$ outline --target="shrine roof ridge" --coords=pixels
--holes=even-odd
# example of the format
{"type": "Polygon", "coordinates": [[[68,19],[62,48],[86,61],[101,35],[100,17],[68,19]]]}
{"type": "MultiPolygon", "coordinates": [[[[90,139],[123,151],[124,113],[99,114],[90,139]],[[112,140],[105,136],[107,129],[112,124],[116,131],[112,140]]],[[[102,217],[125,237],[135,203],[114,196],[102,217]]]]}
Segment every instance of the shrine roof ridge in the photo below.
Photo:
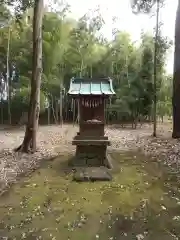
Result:
{"type": "Polygon", "coordinates": [[[70,95],[109,95],[113,95],[115,94],[112,83],[112,79],[110,77],[94,78],[87,78],[73,77],[70,81],[70,87],[68,93],[70,95]]]}

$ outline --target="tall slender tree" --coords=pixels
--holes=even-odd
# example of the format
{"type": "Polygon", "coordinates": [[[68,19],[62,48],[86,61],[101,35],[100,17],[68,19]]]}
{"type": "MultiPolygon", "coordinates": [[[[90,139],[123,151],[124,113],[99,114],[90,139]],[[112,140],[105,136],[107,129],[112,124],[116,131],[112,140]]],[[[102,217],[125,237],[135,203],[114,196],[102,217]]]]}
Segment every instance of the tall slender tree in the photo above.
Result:
{"type": "Polygon", "coordinates": [[[36,0],[34,3],[33,29],[33,56],[32,63],[33,70],[32,68],[31,90],[29,107],[28,116],[28,122],[26,128],[25,136],[23,142],[15,151],[30,152],[28,151],[35,152],[36,150],[36,138],[39,118],[40,106],[40,88],[41,84],[42,66],[42,22],[43,16],[44,0],[36,0]]]}
{"type": "Polygon", "coordinates": [[[160,4],[160,0],[157,0],[156,17],[156,25],[155,30],[154,47],[154,72],[153,76],[154,84],[154,96],[153,113],[153,136],[156,137],[157,135],[157,49],[157,45],[159,29],[159,18],[160,4]]]}
{"type": "MultiPolygon", "coordinates": [[[[175,26],[175,39],[174,43],[175,45],[174,58],[174,62],[173,81],[173,94],[172,98],[173,116],[173,128],[172,137],[175,138],[180,138],[180,89],[180,23],[179,25],[180,19],[180,0],[178,0],[178,4],[177,8],[175,26]]],[[[152,7],[157,1],[158,0],[131,0],[133,10],[136,12],[142,11],[143,12],[149,12],[152,7]]],[[[160,1],[163,2],[163,0],[160,1]]]]}
{"type": "Polygon", "coordinates": [[[180,0],[178,0],[178,5],[176,14],[175,31],[175,41],[174,62],[173,82],[173,96],[172,100],[173,110],[173,130],[172,137],[175,138],[180,138],[180,23],[179,25],[180,19],[180,0]]]}

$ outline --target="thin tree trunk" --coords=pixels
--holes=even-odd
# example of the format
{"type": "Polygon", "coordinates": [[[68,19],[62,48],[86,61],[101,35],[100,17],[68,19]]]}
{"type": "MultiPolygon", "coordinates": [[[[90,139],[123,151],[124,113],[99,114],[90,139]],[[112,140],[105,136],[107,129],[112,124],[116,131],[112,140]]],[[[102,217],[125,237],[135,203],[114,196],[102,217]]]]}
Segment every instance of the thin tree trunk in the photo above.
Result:
{"type": "Polygon", "coordinates": [[[29,107],[28,116],[28,122],[26,127],[25,136],[22,145],[16,149],[16,151],[29,152],[35,153],[33,152],[35,152],[37,148],[36,143],[36,138],[39,119],[40,105],[40,87],[41,83],[42,65],[42,21],[43,13],[44,1],[42,0],[36,0],[34,4],[33,30],[33,57],[32,62],[33,70],[32,68],[31,90],[29,107]]]}
{"type": "Polygon", "coordinates": [[[7,89],[8,105],[8,115],[9,125],[11,125],[11,88],[10,83],[9,68],[9,60],[10,46],[11,30],[10,25],[9,27],[8,34],[8,38],[7,53],[7,57],[6,62],[7,60],[6,64],[7,70],[6,74],[7,80],[6,78],[7,82],[7,89]]]}
{"type": "Polygon", "coordinates": [[[173,84],[173,95],[172,99],[173,113],[173,130],[172,137],[175,138],[180,138],[180,23],[180,0],[178,0],[178,6],[176,15],[175,32],[175,44],[174,61],[174,65],[173,84]]]}
{"type": "Polygon", "coordinates": [[[73,100],[73,127],[75,124],[75,119],[76,107],[76,103],[74,99],[73,100]]]}
{"type": "Polygon", "coordinates": [[[2,119],[4,119],[3,115],[3,111],[4,105],[3,107],[4,103],[3,98],[3,93],[4,89],[2,79],[0,79],[1,80],[0,85],[1,85],[0,88],[0,97],[1,111],[1,124],[3,125],[4,120],[2,119]]]}
{"type": "MultiPolygon", "coordinates": [[[[1,123],[3,125],[4,122],[3,119],[5,118],[3,117],[3,100],[1,96],[1,123]]],[[[2,96],[2,95],[1,95],[2,96]]]]}
{"type": "Polygon", "coordinates": [[[58,124],[59,118],[59,110],[58,105],[59,107],[59,103],[58,98],[57,100],[55,96],[55,114],[57,122],[56,124],[58,124]]]}
{"type": "Polygon", "coordinates": [[[66,92],[65,95],[65,105],[64,103],[65,111],[65,121],[66,121],[70,120],[68,118],[68,114],[69,110],[68,112],[69,108],[69,103],[67,99],[66,92]]]}
{"type": "Polygon", "coordinates": [[[51,102],[52,111],[55,123],[56,125],[57,123],[57,121],[55,113],[54,104],[53,96],[51,94],[51,100],[52,104],[51,102]]]}
{"type": "Polygon", "coordinates": [[[93,73],[92,69],[92,65],[91,64],[90,71],[90,77],[92,78],[93,73]]]}
{"type": "Polygon", "coordinates": [[[164,120],[164,116],[161,116],[161,121],[163,124],[164,120]]]}
{"type": "Polygon", "coordinates": [[[156,87],[157,83],[157,41],[159,30],[159,18],[160,4],[160,0],[157,0],[157,4],[156,17],[156,29],[155,36],[154,53],[154,75],[153,73],[154,80],[153,78],[154,82],[154,96],[153,113],[153,136],[156,137],[157,135],[157,115],[156,117],[157,111],[157,85],[156,87]]]}
{"type": "MultiPolygon", "coordinates": [[[[80,118],[80,111],[79,107],[80,103],[78,99],[77,104],[77,117],[75,122],[79,124],[80,118]]],[[[83,74],[83,69],[84,65],[83,60],[81,55],[81,60],[80,73],[80,78],[82,78],[83,74]]],[[[75,105],[76,107],[76,104],[75,105]]]]}
{"type": "Polygon", "coordinates": [[[60,115],[60,123],[62,127],[63,125],[63,95],[62,97],[63,93],[63,82],[62,81],[64,80],[61,80],[60,85],[60,112],[59,117],[60,115]]]}
{"type": "Polygon", "coordinates": [[[47,111],[48,117],[48,125],[50,125],[50,115],[51,109],[49,104],[47,111]]]}

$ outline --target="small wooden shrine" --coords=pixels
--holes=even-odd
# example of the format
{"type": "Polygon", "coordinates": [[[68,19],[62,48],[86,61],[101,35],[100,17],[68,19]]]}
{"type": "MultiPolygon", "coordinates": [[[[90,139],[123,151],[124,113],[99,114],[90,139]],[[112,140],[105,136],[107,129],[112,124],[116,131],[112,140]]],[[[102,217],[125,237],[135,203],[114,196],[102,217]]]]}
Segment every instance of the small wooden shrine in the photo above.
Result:
{"type": "Polygon", "coordinates": [[[78,102],[79,112],[79,131],[73,140],[72,144],[76,146],[76,154],[74,164],[76,166],[99,167],[101,166],[110,167],[108,161],[106,153],[107,147],[110,143],[107,136],[105,136],[105,130],[104,132],[105,122],[105,100],[110,96],[115,94],[112,84],[112,80],[109,78],[87,79],[81,78],[72,78],[70,82],[70,88],[68,94],[74,98],[78,102]]]}

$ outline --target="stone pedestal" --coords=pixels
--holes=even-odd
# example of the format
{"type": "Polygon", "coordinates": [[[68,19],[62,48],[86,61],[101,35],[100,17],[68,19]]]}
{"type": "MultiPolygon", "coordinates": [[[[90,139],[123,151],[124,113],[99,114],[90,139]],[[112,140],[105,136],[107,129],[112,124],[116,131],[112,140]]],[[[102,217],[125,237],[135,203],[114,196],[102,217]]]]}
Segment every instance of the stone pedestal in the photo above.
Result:
{"type": "Polygon", "coordinates": [[[77,135],[74,139],[72,143],[74,145],[76,145],[76,154],[75,158],[74,165],[78,166],[97,167],[104,166],[110,168],[110,165],[108,161],[107,150],[107,146],[111,144],[110,143],[107,137],[88,136],[84,137],[86,136],[77,135]]]}

